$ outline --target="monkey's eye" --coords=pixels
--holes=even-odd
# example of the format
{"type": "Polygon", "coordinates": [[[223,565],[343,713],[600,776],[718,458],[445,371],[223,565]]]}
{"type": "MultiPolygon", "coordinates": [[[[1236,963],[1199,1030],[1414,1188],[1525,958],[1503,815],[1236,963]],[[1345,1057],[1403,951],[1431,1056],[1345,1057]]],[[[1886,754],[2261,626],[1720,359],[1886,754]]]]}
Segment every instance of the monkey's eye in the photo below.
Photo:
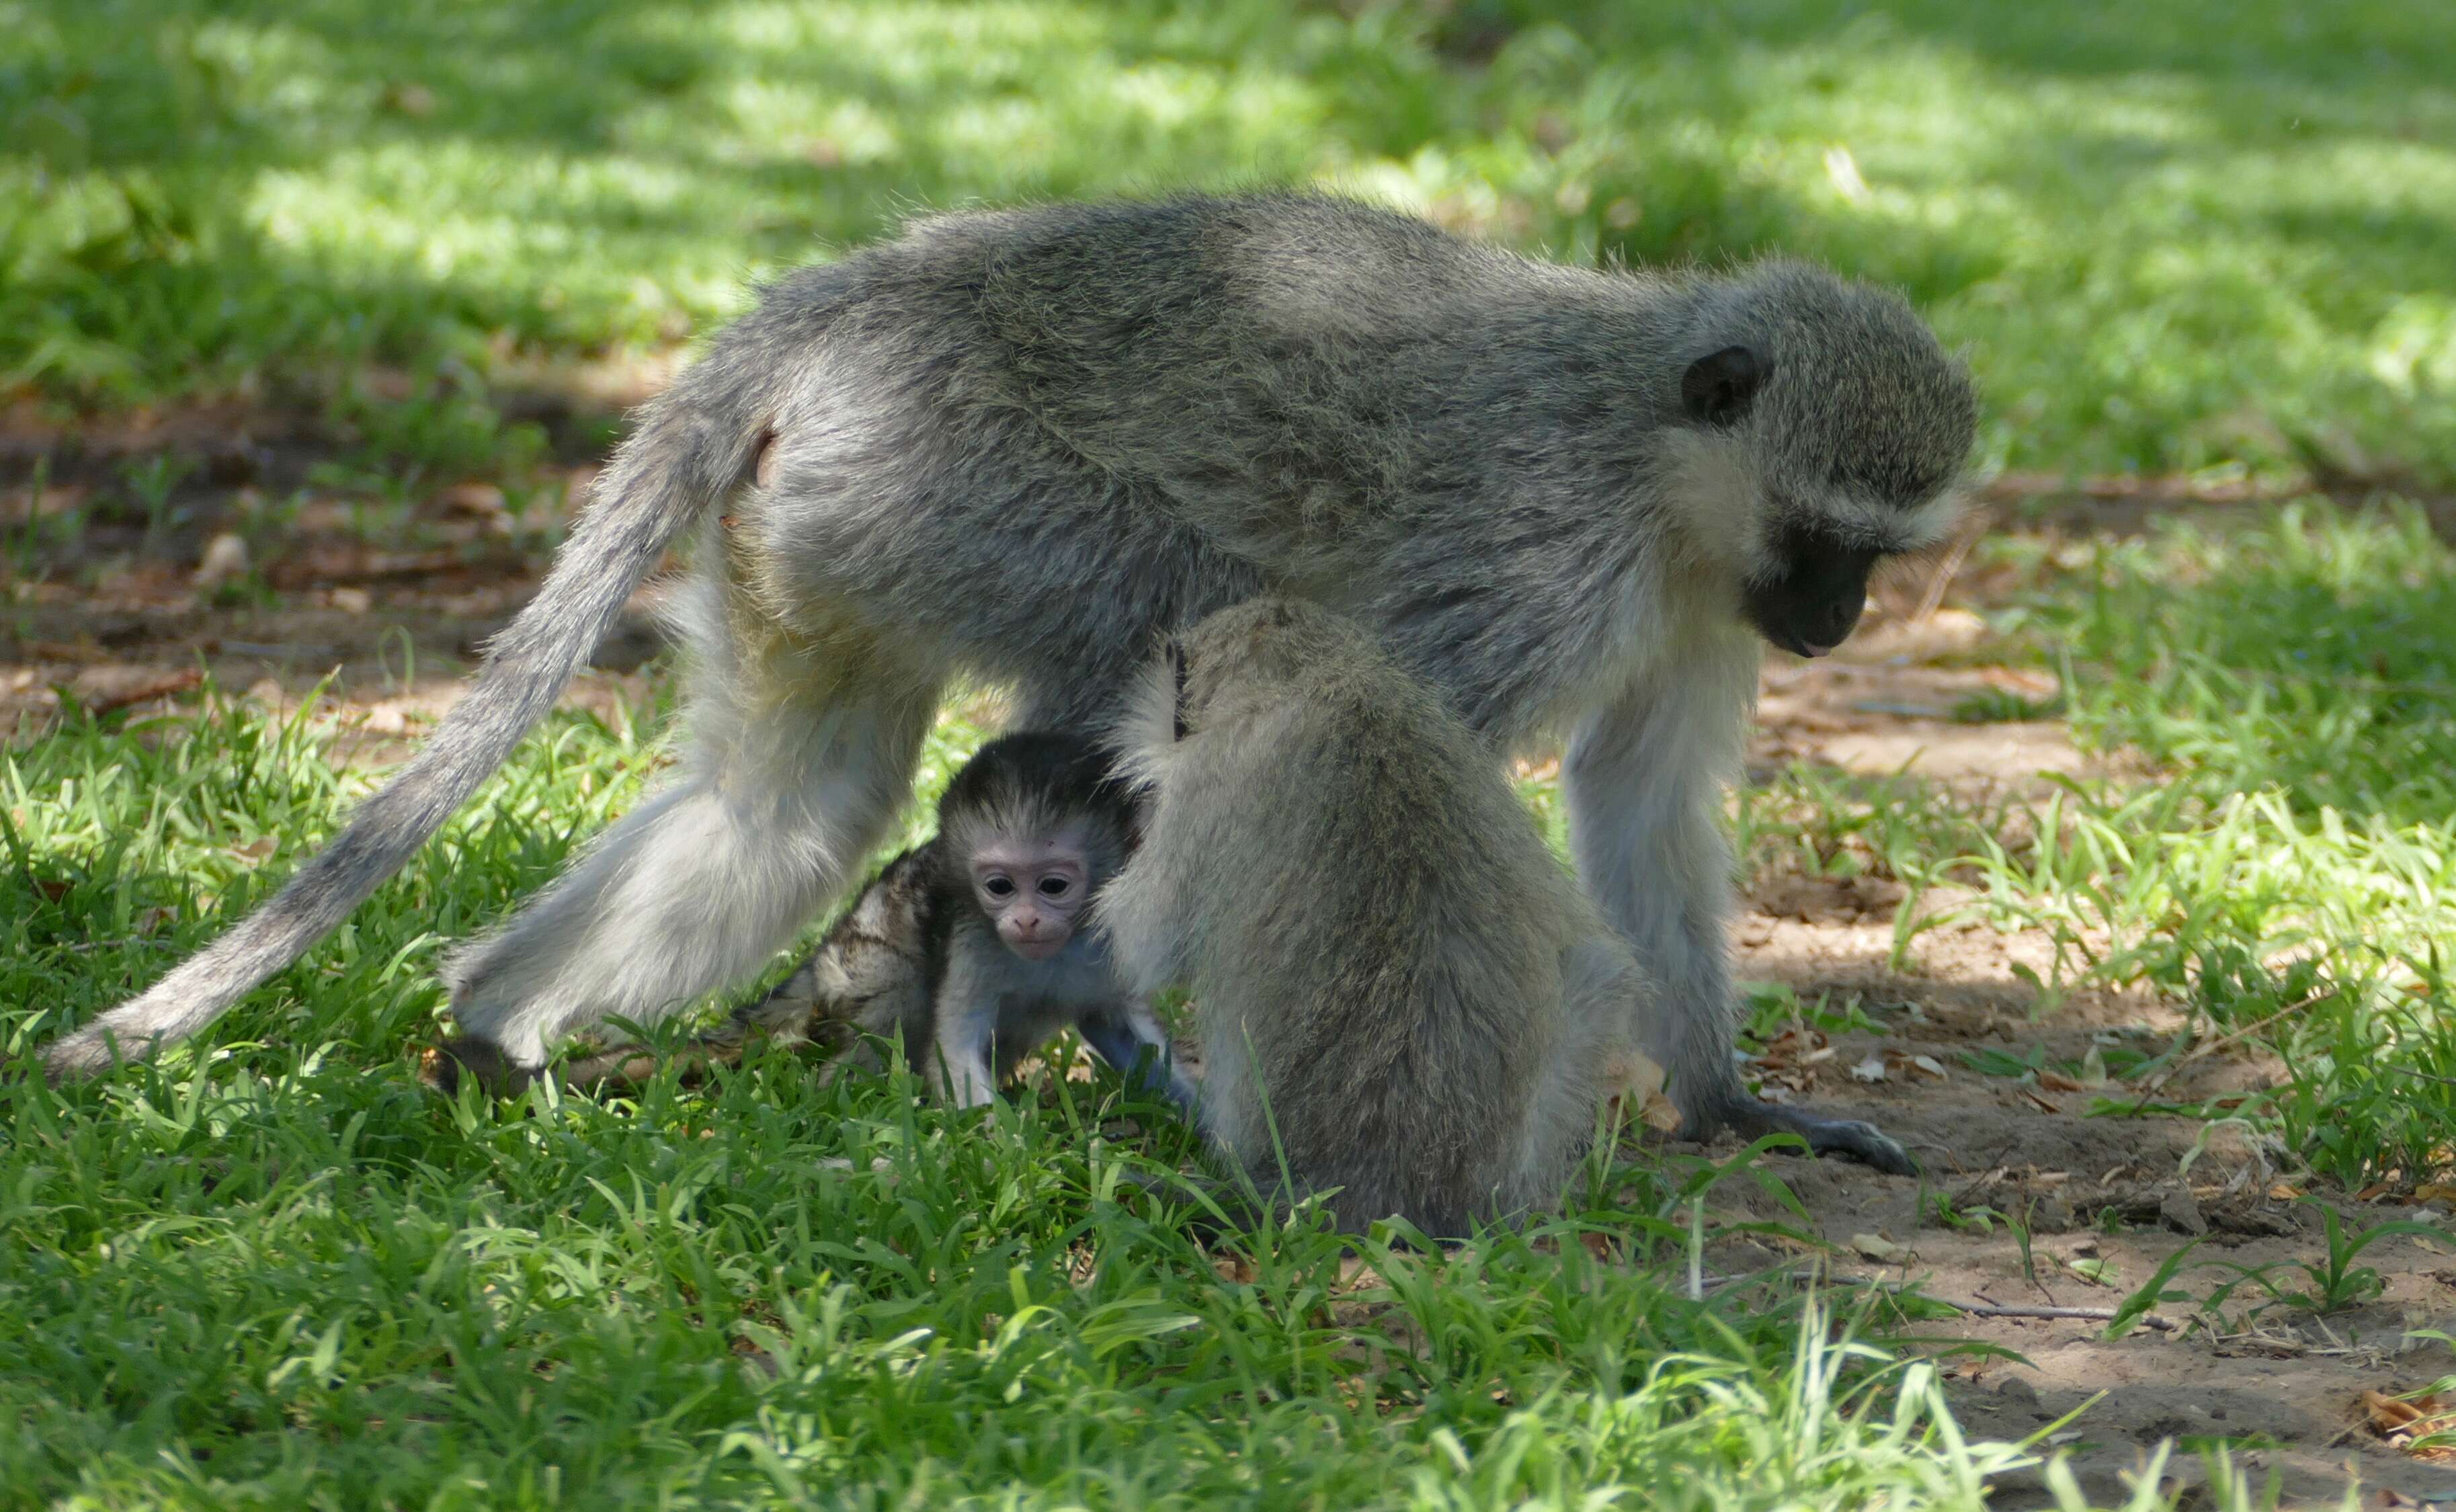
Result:
{"type": "Polygon", "coordinates": [[[1052,876],[1044,878],[1039,882],[1037,891],[1044,897],[1052,899],[1062,898],[1070,890],[1071,883],[1067,878],[1052,876]]]}
{"type": "Polygon", "coordinates": [[[988,877],[982,882],[983,890],[995,899],[1003,900],[1013,895],[1016,887],[1010,878],[1001,875],[988,877]]]}

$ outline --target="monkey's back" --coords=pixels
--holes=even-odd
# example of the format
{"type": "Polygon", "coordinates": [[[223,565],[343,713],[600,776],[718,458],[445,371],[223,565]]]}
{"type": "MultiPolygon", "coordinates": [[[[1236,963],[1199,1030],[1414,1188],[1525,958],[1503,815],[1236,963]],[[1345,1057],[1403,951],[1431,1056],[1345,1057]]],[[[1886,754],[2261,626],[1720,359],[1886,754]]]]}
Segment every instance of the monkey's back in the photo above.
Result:
{"type": "Polygon", "coordinates": [[[1332,1206],[1352,1226],[1398,1211],[1435,1234],[1463,1234],[1469,1216],[1488,1216],[1551,1197],[1566,1154],[1543,1126],[1538,1093],[1564,1034],[1562,954],[1583,922],[1573,892],[1501,775],[1494,756],[1417,681],[1382,663],[1294,681],[1225,734],[1226,750],[1183,783],[1214,803],[1239,803],[1240,814],[1182,815],[1190,831],[1204,835],[1205,877],[1221,902],[1196,977],[1207,1056],[1243,1060],[1251,1044],[1262,1105],[1219,1107],[1215,1132],[1267,1178],[1277,1175],[1266,1128],[1277,1132],[1294,1170],[1309,1187],[1342,1187],[1332,1206]]]}

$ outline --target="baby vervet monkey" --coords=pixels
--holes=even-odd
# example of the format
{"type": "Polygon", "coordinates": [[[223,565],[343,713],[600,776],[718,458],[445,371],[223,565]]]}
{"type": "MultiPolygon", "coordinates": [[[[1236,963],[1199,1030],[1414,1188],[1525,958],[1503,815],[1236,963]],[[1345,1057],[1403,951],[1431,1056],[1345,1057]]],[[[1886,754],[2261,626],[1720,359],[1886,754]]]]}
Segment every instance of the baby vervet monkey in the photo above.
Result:
{"type": "MultiPolygon", "coordinates": [[[[891,1046],[959,1107],[984,1104],[1021,1060],[1068,1027],[1138,1088],[1192,1111],[1194,1092],[1154,1014],[1117,980],[1096,925],[1094,896],[1117,872],[1136,842],[1135,798],[1108,770],[1110,755],[1087,740],[1053,732],[1024,732],[991,741],[953,777],[938,802],[936,837],[895,857],[786,982],[685,1049],[685,1059],[697,1064],[736,1064],[751,1036],[843,1044],[844,1062],[877,1070],[891,1046]]],[[[656,1061],[634,1047],[564,1064],[568,1084],[638,1082],[653,1073],[656,1061]]]]}
{"type": "Polygon", "coordinates": [[[1101,895],[1100,908],[1125,977],[1139,991],[1184,984],[1195,992],[1205,1066],[1200,1120],[1206,1135],[1268,1192],[1280,1186],[1280,1159],[1300,1195],[1327,1189],[1340,1226],[1354,1232],[1395,1213],[1436,1239],[1551,1203],[1596,1131],[1603,1102],[1650,1070],[1634,1038],[1657,1001],[1633,956],[1546,848],[1490,750],[1439,697],[1344,617],[1301,603],[1262,598],[1211,616],[1175,642],[1120,729],[1125,772],[1154,787],[1140,848],[1101,895]]]}

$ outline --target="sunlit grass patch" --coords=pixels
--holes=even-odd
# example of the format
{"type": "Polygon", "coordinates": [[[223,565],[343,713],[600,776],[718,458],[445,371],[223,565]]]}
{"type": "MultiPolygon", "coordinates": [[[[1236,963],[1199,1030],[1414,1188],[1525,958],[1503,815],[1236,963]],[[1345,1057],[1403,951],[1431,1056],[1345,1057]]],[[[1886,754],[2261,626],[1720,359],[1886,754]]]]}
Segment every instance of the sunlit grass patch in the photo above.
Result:
{"type": "MultiPolygon", "coordinates": [[[[677,340],[739,310],[750,279],[878,235],[912,209],[1261,182],[1324,182],[1422,210],[1469,232],[1575,260],[1682,261],[1789,251],[1903,286],[1972,357],[1986,395],[1991,460],[2025,468],[2456,478],[2456,313],[2445,274],[2456,236],[2456,109],[2432,65],[2456,50],[2456,21],[2430,0],[2234,7],[2222,28],[2180,0],[2033,9],[1919,1],[1867,15],[1819,0],[1703,10],[1596,4],[1216,5],[804,3],[403,7],[129,0],[112,6],[0,8],[13,48],[0,99],[0,373],[54,398],[103,405],[228,390],[324,396],[354,363],[498,375],[506,351],[557,358],[677,340]]],[[[440,435],[407,455],[439,466],[488,463],[483,439],[440,435]]]]}

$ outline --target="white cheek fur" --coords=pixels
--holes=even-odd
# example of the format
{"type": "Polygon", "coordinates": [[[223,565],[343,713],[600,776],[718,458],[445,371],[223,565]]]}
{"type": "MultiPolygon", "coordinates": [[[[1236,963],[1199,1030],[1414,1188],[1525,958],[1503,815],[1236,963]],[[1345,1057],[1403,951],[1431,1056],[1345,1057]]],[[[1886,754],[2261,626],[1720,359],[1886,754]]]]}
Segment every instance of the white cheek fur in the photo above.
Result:
{"type": "Polygon", "coordinates": [[[1845,498],[1829,498],[1819,501],[1818,512],[1845,540],[1861,542],[1891,555],[1912,552],[1935,544],[1950,534],[1961,513],[1966,500],[1958,489],[1949,489],[1923,505],[1906,512],[1884,504],[1845,498]]]}

